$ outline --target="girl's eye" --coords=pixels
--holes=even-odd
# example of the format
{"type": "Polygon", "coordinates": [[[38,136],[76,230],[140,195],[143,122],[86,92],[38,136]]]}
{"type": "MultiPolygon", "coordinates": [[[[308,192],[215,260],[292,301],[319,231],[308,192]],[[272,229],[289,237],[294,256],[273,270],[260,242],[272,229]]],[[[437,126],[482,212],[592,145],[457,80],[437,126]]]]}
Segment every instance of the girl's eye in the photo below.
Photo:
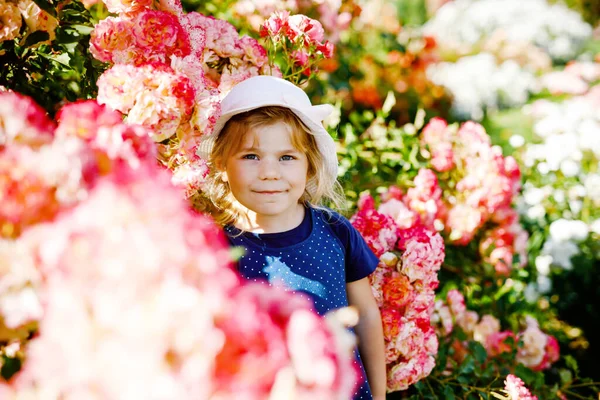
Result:
{"type": "Polygon", "coordinates": [[[290,161],[295,159],[295,157],[290,155],[285,155],[281,157],[281,160],[284,161],[290,161]]]}
{"type": "Polygon", "coordinates": [[[255,154],[248,154],[241,157],[244,159],[254,160],[258,159],[258,156],[255,154]]]}

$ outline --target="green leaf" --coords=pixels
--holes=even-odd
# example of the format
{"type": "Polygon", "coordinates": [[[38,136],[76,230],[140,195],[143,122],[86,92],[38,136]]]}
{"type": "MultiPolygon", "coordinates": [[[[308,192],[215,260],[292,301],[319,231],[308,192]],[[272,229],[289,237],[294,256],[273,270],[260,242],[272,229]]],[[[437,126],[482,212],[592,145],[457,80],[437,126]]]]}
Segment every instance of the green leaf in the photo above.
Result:
{"type": "Polygon", "coordinates": [[[559,372],[560,378],[563,385],[571,383],[573,379],[573,375],[572,375],[571,371],[570,371],[566,369],[561,369],[559,372]]]}
{"type": "Polygon", "coordinates": [[[515,375],[522,379],[526,385],[530,385],[535,381],[536,377],[536,373],[522,364],[518,364],[515,370],[515,375]]]}
{"type": "Polygon", "coordinates": [[[424,381],[419,381],[413,385],[413,389],[414,387],[418,392],[422,393],[424,390],[426,386],[425,385],[423,382],[424,381]]]}
{"type": "Polygon", "coordinates": [[[70,57],[68,53],[57,54],[53,55],[43,54],[40,53],[42,56],[48,59],[56,62],[64,66],[69,67],[69,65],[70,57]]]}
{"type": "Polygon", "coordinates": [[[93,26],[89,26],[77,24],[76,25],[72,25],[69,27],[75,30],[82,35],[87,36],[91,34],[94,30],[94,28],[93,26]]]}
{"type": "Polygon", "coordinates": [[[45,31],[36,31],[27,36],[27,37],[24,44],[25,47],[30,47],[40,42],[46,41],[49,40],[49,33],[45,31]]]}
{"type": "Polygon", "coordinates": [[[477,363],[482,365],[486,362],[487,358],[487,352],[481,343],[480,343],[476,341],[471,341],[468,346],[471,351],[477,362],[477,363]]]}
{"type": "Polygon", "coordinates": [[[564,357],[567,367],[571,369],[575,374],[577,376],[579,373],[579,369],[578,364],[576,360],[573,356],[569,355],[565,355],[564,357]]]}
{"type": "Polygon", "coordinates": [[[459,374],[463,375],[472,374],[475,369],[474,363],[474,359],[470,356],[467,356],[460,367],[459,372],[459,374]]]}
{"type": "Polygon", "coordinates": [[[444,396],[446,400],[454,400],[455,398],[454,391],[453,391],[451,386],[447,384],[444,390],[444,396]]]}

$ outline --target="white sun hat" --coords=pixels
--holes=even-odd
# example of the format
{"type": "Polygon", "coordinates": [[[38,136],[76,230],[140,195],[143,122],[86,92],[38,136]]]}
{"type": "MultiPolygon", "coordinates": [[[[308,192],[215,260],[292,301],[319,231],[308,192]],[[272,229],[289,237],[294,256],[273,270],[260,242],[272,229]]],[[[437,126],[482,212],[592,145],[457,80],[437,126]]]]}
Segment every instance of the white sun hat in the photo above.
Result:
{"type": "Polygon", "coordinates": [[[304,91],[290,82],[273,76],[262,75],[249,78],[236,85],[224,98],[221,104],[221,115],[215,125],[211,134],[203,137],[197,149],[197,154],[206,161],[210,160],[211,153],[215,142],[226,123],[235,115],[266,106],[278,106],[287,108],[294,112],[314,136],[318,148],[324,158],[327,174],[331,177],[332,183],[336,180],[338,167],[335,143],[324,127],[322,121],[333,112],[334,108],[330,104],[312,105],[310,100],[304,91]]]}

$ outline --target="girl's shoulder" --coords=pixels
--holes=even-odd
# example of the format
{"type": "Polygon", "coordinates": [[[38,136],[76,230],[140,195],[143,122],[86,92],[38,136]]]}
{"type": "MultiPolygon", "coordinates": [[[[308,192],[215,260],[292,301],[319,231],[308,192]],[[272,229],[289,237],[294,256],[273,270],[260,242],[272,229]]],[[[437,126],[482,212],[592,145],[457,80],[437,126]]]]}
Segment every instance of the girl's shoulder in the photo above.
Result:
{"type": "Polygon", "coordinates": [[[315,214],[324,222],[329,225],[343,225],[347,227],[352,227],[352,225],[348,219],[339,213],[327,207],[311,207],[315,214]]]}
{"type": "Polygon", "coordinates": [[[327,207],[314,207],[313,210],[317,218],[321,219],[340,240],[345,248],[349,247],[353,241],[354,236],[360,235],[356,230],[348,219],[339,213],[327,207]]]}

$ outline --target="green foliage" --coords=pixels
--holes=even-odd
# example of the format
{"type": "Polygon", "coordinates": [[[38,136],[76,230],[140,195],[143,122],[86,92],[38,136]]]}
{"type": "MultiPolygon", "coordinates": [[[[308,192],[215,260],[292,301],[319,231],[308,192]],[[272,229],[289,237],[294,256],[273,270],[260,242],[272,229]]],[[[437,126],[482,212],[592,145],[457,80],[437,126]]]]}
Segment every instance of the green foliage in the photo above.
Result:
{"type": "Polygon", "coordinates": [[[80,99],[96,98],[97,92],[96,80],[106,67],[94,59],[89,52],[89,38],[95,21],[89,11],[79,1],[66,1],[59,4],[46,0],[36,0],[36,4],[58,18],[59,25],[54,32],[55,38],[50,42],[50,33],[40,30],[30,33],[24,28],[23,36],[12,41],[6,41],[0,44],[0,85],[31,97],[52,115],[65,102],[70,102],[80,99]]]}

